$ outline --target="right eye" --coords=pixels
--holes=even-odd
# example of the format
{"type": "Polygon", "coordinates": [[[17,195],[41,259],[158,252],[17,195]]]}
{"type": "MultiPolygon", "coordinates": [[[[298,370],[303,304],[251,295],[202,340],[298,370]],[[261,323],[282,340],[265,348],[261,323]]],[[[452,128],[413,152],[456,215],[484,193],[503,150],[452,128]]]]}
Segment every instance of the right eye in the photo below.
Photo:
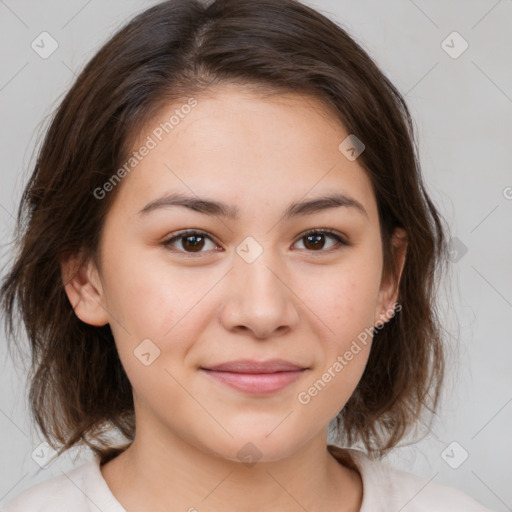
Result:
{"type": "Polygon", "coordinates": [[[213,239],[206,232],[195,230],[185,230],[183,231],[172,234],[173,235],[161,244],[173,252],[180,253],[190,256],[194,256],[209,251],[203,251],[206,241],[211,241],[214,247],[218,247],[213,241],[213,239]],[[176,242],[181,245],[181,250],[175,247],[176,242]]]}

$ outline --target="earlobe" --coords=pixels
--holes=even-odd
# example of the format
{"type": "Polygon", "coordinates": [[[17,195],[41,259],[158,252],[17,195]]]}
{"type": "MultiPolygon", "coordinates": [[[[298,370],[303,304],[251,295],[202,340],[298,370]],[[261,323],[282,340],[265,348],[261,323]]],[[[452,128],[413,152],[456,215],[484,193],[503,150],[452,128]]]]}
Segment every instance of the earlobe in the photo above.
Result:
{"type": "Polygon", "coordinates": [[[110,322],[106,310],[103,305],[104,297],[100,279],[97,271],[93,263],[89,260],[80,263],[78,254],[61,262],[61,273],[64,287],[69,300],[77,317],[84,322],[96,326],[102,326],[110,322]]]}
{"type": "Polygon", "coordinates": [[[374,321],[374,326],[381,326],[388,321],[394,314],[396,304],[398,296],[399,285],[405,264],[407,249],[407,235],[404,229],[397,227],[393,232],[391,244],[392,244],[393,260],[396,271],[396,282],[391,275],[385,276],[382,281],[379,296],[379,305],[376,312],[376,317],[374,321]]]}

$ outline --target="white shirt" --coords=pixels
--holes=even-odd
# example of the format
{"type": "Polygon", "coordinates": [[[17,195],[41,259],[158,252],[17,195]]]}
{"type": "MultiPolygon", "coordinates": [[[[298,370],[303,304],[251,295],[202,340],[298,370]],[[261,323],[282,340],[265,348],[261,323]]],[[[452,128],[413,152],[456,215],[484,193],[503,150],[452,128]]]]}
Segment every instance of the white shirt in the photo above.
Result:
{"type": "MultiPolygon", "coordinates": [[[[439,484],[391,467],[385,463],[368,458],[363,452],[355,450],[344,450],[350,454],[361,475],[363,486],[363,499],[360,512],[491,512],[466,494],[457,489],[439,484]]],[[[111,492],[100,471],[98,456],[94,460],[83,464],[66,473],[39,483],[22,492],[0,509],[4,512],[126,512],[111,492]]]]}

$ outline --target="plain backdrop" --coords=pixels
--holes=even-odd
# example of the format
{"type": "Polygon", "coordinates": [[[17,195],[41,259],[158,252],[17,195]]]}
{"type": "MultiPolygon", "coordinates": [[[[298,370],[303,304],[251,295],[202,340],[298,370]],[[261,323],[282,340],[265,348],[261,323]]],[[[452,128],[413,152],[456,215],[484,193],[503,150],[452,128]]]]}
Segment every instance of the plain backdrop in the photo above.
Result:
{"type": "MultiPolygon", "coordinates": [[[[447,294],[443,305],[450,355],[449,375],[441,411],[430,432],[416,444],[399,448],[386,461],[430,480],[458,487],[494,511],[512,511],[512,280],[511,262],[512,248],[512,0],[447,1],[395,0],[385,2],[353,0],[311,0],[307,3],[338,22],[364,47],[406,98],[416,125],[424,176],[429,192],[452,230],[451,294],[447,294]]],[[[67,0],[0,0],[0,38],[1,54],[0,89],[1,143],[0,233],[3,245],[10,241],[18,202],[29,172],[38,131],[73,82],[76,74],[115,30],[135,14],[157,2],[138,0],[67,0]],[[45,59],[30,46],[46,31],[59,46],[45,59]]],[[[2,358],[0,392],[0,504],[5,503],[24,489],[92,458],[85,450],[77,459],[66,454],[45,469],[40,469],[31,455],[42,443],[28,413],[24,369],[9,359],[3,331],[0,340],[2,358]]],[[[10,256],[4,247],[2,263],[10,256]]]]}

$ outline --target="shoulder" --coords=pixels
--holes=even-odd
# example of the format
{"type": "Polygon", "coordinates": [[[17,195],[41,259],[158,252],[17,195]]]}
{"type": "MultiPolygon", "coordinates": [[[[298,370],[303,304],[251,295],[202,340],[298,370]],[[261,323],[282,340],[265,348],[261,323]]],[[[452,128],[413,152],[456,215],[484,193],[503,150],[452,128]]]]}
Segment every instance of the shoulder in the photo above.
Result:
{"type": "Polygon", "coordinates": [[[92,510],[97,510],[98,505],[104,512],[112,510],[104,498],[105,493],[101,486],[101,481],[97,478],[101,474],[97,461],[90,461],[60,475],[38,483],[20,493],[16,497],[0,508],[1,512],[60,512],[72,510],[74,512],[88,512],[92,510]],[[106,505],[104,509],[100,507],[106,505]]]}
{"type": "MultiPolygon", "coordinates": [[[[363,502],[360,512],[371,512],[395,510],[406,512],[492,512],[471,497],[458,489],[440,484],[434,481],[435,475],[429,480],[395,468],[385,463],[371,459],[362,452],[357,450],[342,450],[348,454],[359,471],[363,482],[363,502]]],[[[338,458],[333,451],[337,450],[330,449],[331,453],[338,458]]],[[[338,452],[341,457],[344,456],[338,452]]]]}
{"type": "Polygon", "coordinates": [[[78,487],[83,481],[84,473],[90,471],[89,465],[92,463],[86,463],[66,473],[46,480],[38,483],[20,493],[12,500],[2,507],[2,512],[50,512],[61,510],[69,507],[78,512],[87,510],[83,495],[78,487]]]}

